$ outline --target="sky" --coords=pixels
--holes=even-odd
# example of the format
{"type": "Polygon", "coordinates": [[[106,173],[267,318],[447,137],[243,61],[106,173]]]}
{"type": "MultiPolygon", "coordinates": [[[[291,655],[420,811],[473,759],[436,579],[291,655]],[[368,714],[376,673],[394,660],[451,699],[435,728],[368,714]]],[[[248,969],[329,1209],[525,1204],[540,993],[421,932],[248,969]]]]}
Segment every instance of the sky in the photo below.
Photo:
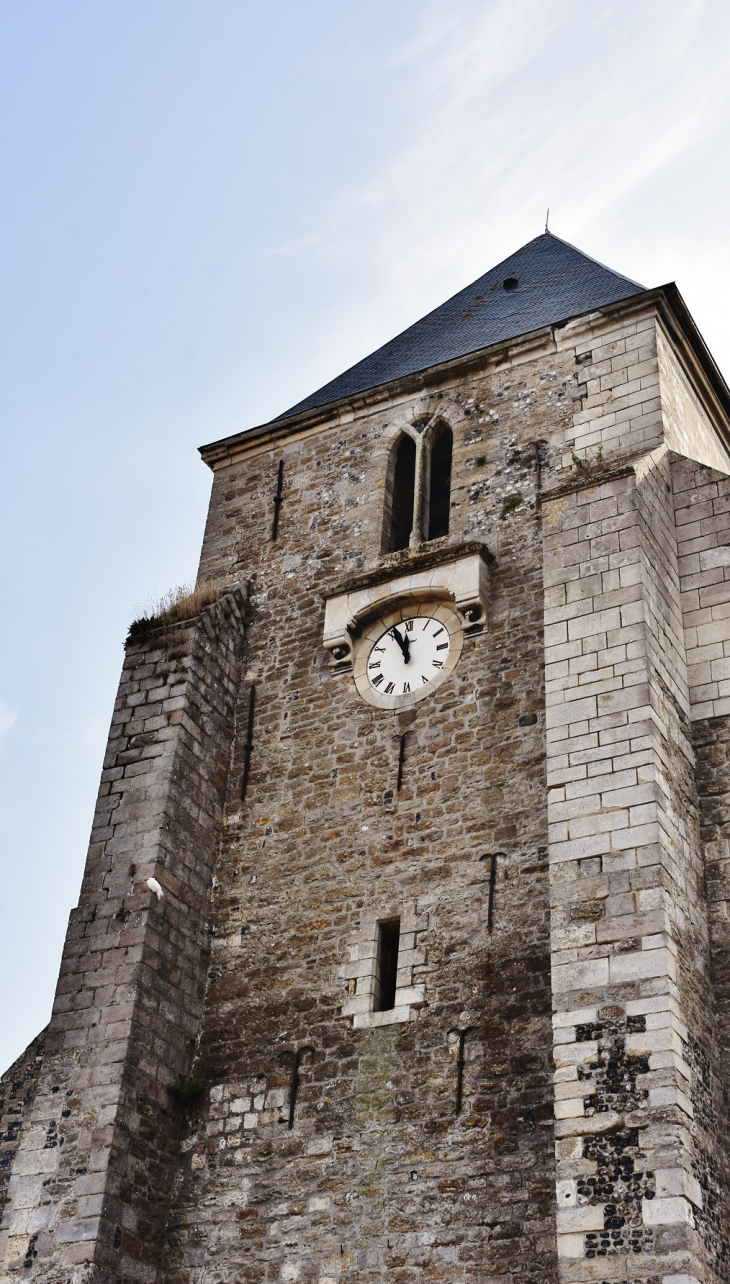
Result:
{"type": "Polygon", "coordinates": [[[725,301],[730,283],[730,5],[721,0],[269,0],[0,0],[0,370],[2,625],[0,632],[0,1071],[48,1021],[69,912],[76,903],[127,625],[141,607],[195,576],[211,480],[196,447],[273,418],[410,324],[542,231],[549,206],[551,231],[647,287],[675,279],[721,369],[730,377],[730,322],[725,301]]]}

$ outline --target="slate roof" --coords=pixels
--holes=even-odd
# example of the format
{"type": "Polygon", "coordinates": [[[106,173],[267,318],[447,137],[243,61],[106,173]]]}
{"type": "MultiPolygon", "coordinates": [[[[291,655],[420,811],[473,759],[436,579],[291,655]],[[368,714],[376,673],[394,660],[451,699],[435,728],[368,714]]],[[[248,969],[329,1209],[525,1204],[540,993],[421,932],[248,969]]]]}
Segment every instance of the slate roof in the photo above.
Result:
{"type": "Polygon", "coordinates": [[[310,410],[539,328],[577,316],[644,291],[643,286],[607,268],[548,231],[534,239],[456,295],[364,359],[277,418],[281,419],[310,410]],[[505,289],[504,281],[517,280],[516,287],[505,289]]]}

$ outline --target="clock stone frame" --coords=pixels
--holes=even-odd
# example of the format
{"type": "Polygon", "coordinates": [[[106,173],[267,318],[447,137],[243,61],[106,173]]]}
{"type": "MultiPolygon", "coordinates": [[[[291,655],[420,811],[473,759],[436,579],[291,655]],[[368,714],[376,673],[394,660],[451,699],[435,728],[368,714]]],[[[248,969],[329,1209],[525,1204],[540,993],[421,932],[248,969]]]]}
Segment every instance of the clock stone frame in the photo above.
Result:
{"type": "Polygon", "coordinates": [[[351,675],[362,698],[372,705],[385,710],[405,710],[431,695],[454,669],[463,649],[465,637],[482,634],[488,625],[488,568],[494,559],[484,544],[471,543],[384,563],[379,571],[363,580],[350,581],[326,598],[323,644],[330,654],[330,666],[336,675],[351,675]],[[449,654],[440,673],[415,692],[386,696],[373,688],[367,679],[366,664],[373,644],[383,632],[404,620],[415,616],[437,618],[447,627],[449,634],[449,654]]]}
{"type": "Polygon", "coordinates": [[[443,601],[434,600],[422,602],[407,602],[401,607],[375,619],[366,627],[356,641],[353,669],[353,677],[356,689],[364,700],[377,708],[399,712],[408,709],[429,696],[448,678],[455,668],[462,653],[464,642],[464,630],[458,614],[454,608],[443,601]],[[373,687],[368,676],[367,667],[373,647],[383,633],[407,619],[424,617],[437,621],[445,627],[449,635],[449,649],[442,666],[430,680],[416,690],[411,692],[386,694],[373,687]]]}

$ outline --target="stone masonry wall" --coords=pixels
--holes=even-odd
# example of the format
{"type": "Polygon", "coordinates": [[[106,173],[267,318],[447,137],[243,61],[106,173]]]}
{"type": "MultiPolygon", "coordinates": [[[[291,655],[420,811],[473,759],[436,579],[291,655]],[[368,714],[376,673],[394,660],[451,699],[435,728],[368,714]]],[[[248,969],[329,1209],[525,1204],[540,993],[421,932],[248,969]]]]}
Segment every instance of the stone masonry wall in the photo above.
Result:
{"type": "Polygon", "coordinates": [[[207,899],[218,842],[238,681],[238,662],[243,634],[242,595],[229,594],[194,620],[128,646],[112,727],[79,907],[72,912],[41,1078],[14,1163],[0,1247],[4,1279],[24,1278],[59,1284],[75,1281],[153,1281],[157,1276],[170,1181],[170,1148],[178,1142],[178,1126],[166,1085],[190,1070],[202,1007],[208,939],[206,928],[207,899]],[[145,884],[151,876],[165,888],[161,900],[145,884]]]}
{"type": "Polygon", "coordinates": [[[547,1284],[555,1275],[543,706],[541,543],[533,441],[563,441],[581,374],[571,353],[487,376],[242,460],[217,474],[201,568],[204,573],[251,581],[251,615],[238,725],[246,725],[250,683],[257,687],[251,770],[245,805],[239,799],[244,746],[237,740],[213,908],[212,958],[203,1034],[195,1074],[208,1088],[208,1105],[192,1124],[180,1161],[178,1201],[166,1247],[167,1284],[260,1280],[499,1280],[547,1284]],[[350,679],[333,674],[322,646],[325,591],[376,565],[408,566],[408,556],[380,560],[383,487],[391,445],[402,423],[438,411],[454,431],[452,526],[442,547],[479,537],[495,552],[488,631],[466,645],[456,672],[408,720],[363,704],[350,679]],[[397,910],[414,931],[413,982],[424,988],[424,1003],[402,1024],[356,1029],[341,1011],[349,995],[345,966],[366,920],[397,910]],[[292,1050],[305,1045],[293,1130],[287,1128],[292,1050]],[[456,1028],[466,1029],[463,1113],[456,1119],[456,1028]],[[284,457],[284,485],[278,541],[268,540],[279,461],[284,457]],[[498,854],[493,929],[487,929],[488,854],[498,854]],[[399,735],[406,733],[403,788],[396,790],[399,735]]]}
{"type": "Polygon", "coordinates": [[[668,453],[659,451],[622,477],[545,502],[549,557],[544,576],[553,586],[547,632],[548,659],[555,657],[548,684],[548,735],[550,778],[550,853],[554,874],[553,987],[557,1013],[558,1220],[565,1280],[595,1279],[594,1259],[603,1279],[642,1279],[664,1273],[714,1279],[694,1213],[703,1201],[693,1169],[703,1139],[692,1137],[693,1101],[702,1080],[690,1058],[689,1018],[701,1049],[708,1049],[713,1024],[707,972],[707,927],[698,837],[678,586],[668,453]],[[602,1179],[601,1141],[612,1182],[602,1179]]]}
{"type": "Polygon", "coordinates": [[[716,1147],[707,1147],[695,1175],[702,1188],[706,1231],[718,1274],[723,1279],[730,1277],[730,1140],[728,1123],[730,1110],[730,718],[723,716],[698,721],[693,724],[693,738],[696,753],[701,832],[704,854],[710,930],[710,961],[716,1009],[709,1058],[704,1049],[698,1049],[698,1069],[705,1069],[703,1100],[699,1123],[717,1139],[716,1147]],[[706,1062],[710,1059],[717,1076],[714,1084],[706,1072],[706,1062]]]}
{"type": "Polygon", "coordinates": [[[672,472],[690,691],[693,743],[696,756],[699,810],[710,932],[710,964],[715,1002],[714,1024],[709,1052],[698,1048],[698,1067],[709,1062],[714,1074],[704,1084],[702,1107],[695,1115],[696,1123],[720,1140],[717,1149],[705,1147],[705,1157],[695,1172],[703,1193],[705,1231],[721,1278],[730,1275],[730,1211],[728,1197],[730,1137],[728,1131],[730,1088],[730,871],[729,849],[730,754],[730,525],[730,477],[688,459],[673,459],[672,472]]]}
{"type": "MultiPolygon", "coordinates": [[[[471,1020],[470,977],[504,970],[520,943],[510,936],[496,959],[497,932],[514,930],[519,920],[496,924],[487,960],[479,955],[478,893],[465,955],[449,937],[447,903],[464,889],[458,862],[437,828],[424,837],[410,833],[401,794],[392,827],[374,823],[380,799],[392,805],[396,727],[377,735],[387,718],[363,713],[356,723],[331,703],[332,677],[315,658],[321,612],[310,589],[374,564],[387,455],[401,424],[438,410],[455,432],[452,538],[483,537],[497,557],[489,633],[460,663],[458,675],[476,695],[482,750],[497,751],[477,674],[488,670],[504,627],[506,646],[516,656],[536,560],[515,561],[507,534],[518,530],[530,489],[528,445],[548,487],[573,474],[545,503],[548,757],[553,920],[559,1250],[562,1280],[657,1280],[723,1279],[705,1215],[700,1176],[714,1156],[710,1129],[691,1125],[716,1083],[707,970],[708,941],[697,820],[677,551],[667,442],[715,450],[707,418],[682,419],[688,387],[654,316],[634,316],[610,325],[584,317],[555,333],[558,352],[407,404],[392,406],[221,470],[200,566],[208,573],[252,573],[262,632],[252,627],[249,680],[259,685],[276,668],[259,728],[262,766],[279,755],[275,776],[291,779],[228,817],[220,890],[233,886],[217,944],[201,1072],[215,1086],[212,1113],[192,1134],[170,1246],[173,1284],[189,1281],[196,1266],[218,1281],[233,1262],[239,1279],[335,1279],[399,1268],[405,1278],[474,1269],[526,1278],[534,1257],[522,1222],[522,1259],[501,1251],[492,1223],[486,1234],[444,1215],[432,1192],[409,1189],[405,1206],[385,1175],[408,1169],[421,1181],[408,1133],[399,1127],[418,1079],[401,1058],[405,1046],[418,1067],[425,1030],[442,1007],[443,961],[449,952],[460,960],[459,1025],[471,1020]],[[416,936],[427,1003],[384,1066],[385,1086],[396,1102],[369,1130],[357,1126],[363,1091],[343,1067],[366,1064],[378,1084],[377,1042],[396,1039],[393,1030],[341,1038],[334,1056],[320,1010],[359,921],[398,900],[428,923],[416,936]],[[230,1039],[243,1001],[272,1014],[258,935],[274,915],[277,975],[283,988],[279,1042],[283,1050],[303,1041],[314,1048],[299,1103],[301,1138],[280,1144],[286,1076],[276,1073],[269,1035],[253,1022],[256,1056],[230,1039]],[[284,540],[280,549],[252,548],[245,531],[266,528],[278,457],[284,458],[284,540]],[[290,923],[282,904],[305,890],[313,923],[290,923]],[[400,873],[396,847],[404,840],[431,863],[400,873]],[[320,1142],[307,1127],[317,1107],[337,1126],[320,1142]],[[192,1212],[216,1172],[211,1223],[192,1212]],[[277,611],[306,646],[298,650],[282,640],[277,611]],[[272,850],[286,852],[284,889],[269,864],[272,850]],[[522,411],[520,432],[502,436],[508,412],[522,411]],[[229,1209],[245,1224],[238,1249],[229,1209]],[[237,1165],[245,1172],[246,1203],[238,1196],[237,1165]],[[260,1171],[266,1159],[278,1175],[273,1185],[260,1171]],[[355,817],[370,836],[356,846],[355,817]],[[302,749],[307,761],[289,765],[287,754],[302,749]],[[255,509],[242,521],[243,490],[255,509]],[[274,652],[268,664],[257,659],[266,644],[274,652]],[[278,568],[292,588],[275,583],[278,568]],[[315,751],[313,734],[328,729],[315,751]]],[[[491,848],[501,841],[493,819],[502,818],[497,763],[475,794],[470,721],[444,738],[438,694],[409,731],[407,760],[421,768],[412,806],[420,823],[433,810],[429,792],[449,761],[458,798],[457,843],[464,846],[463,817],[474,815],[491,848]]],[[[449,1176],[441,1163],[427,1175],[440,1188],[465,1179],[478,1207],[497,1204],[505,1167],[472,1192],[468,1149],[459,1149],[449,1176]]],[[[497,1016],[485,995],[473,1053],[475,1067],[497,1016]]],[[[504,786],[511,824],[524,832],[519,789],[504,786]]],[[[483,1100],[500,1100],[493,1074],[483,1100]]],[[[437,1084],[437,1056],[423,1082],[437,1084]]]]}
{"type": "MultiPolygon", "coordinates": [[[[624,468],[614,453],[605,468],[599,443],[595,447],[593,479],[589,459],[575,459],[577,477],[545,497],[547,714],[550,840],[553,900],[553,987],[556,1010],[556,1110],[559,1248],[562,1280],[726,1279],[726,1263],[717,1257],[718,1225],[710,1225],[700,1177],[716,1165],[720,1148],[707,1103],[717,1096],[718,1068],[712,1044],[714,1014],[708,965],[708,923],[699,835],[670,452],[662,445],[624,468]]],[[[654,376],[637,354],[638,386],[654,376]]],[[[621,443],[630,460],[640,446],[629,437],[621,443]]]]}
{"type": "Polygon", "coordinates": [[[662,330],[657,328],[657,354],[659,366],[664,443],[673,451],[691,461],[697,461],[712,468],[726,471],[728,466],[727,452],[713,429],[711,422],[680,363],[662,330]]]}
{"type": "Polygon", "coordinates": [[[7,1200],[7,1190],[12,1166],[18,1147],[21,1132],[33,1103],[40,1073],[43,1064],[45,1031],[43,1031],[16,1061],[0,1078],[0,1219],[7,1200]]]}
{"type": "Polygon", "coordinates": [[[725,684],[728,477],[673,455],[678,448],[722,470],[725,457],[654,313],[629,300],[623,314],[589,316],[505,347],[427,390],[344,409],[278,440],[252,438],[217,461],[199,574],[225,583],[229,595],[173,638],[128,651],[79,909],[73,913],[44,1068],[19,1138],[0,1244],[6,1278],[82,1284],[352,1283],[369,1278],[526,1284],[730,1284],[724,1204],[728,945],[725,684]],[[366,705],[323,648],[324,598],[354,576],[385,569],[403,575],[419,550],[381,556],[387,461],[401,430],[437,416],[453,429],[451,531],[429,553],[477,539],[491,551],[488,627],[467,639],[457,668],[428,699],[400,716],[366,705]],[[360,974],[370,968],[376,922],[400,916],[409,1008],[395,1024],[353,1023],[360,974]],[[185,1075],[188,1103],[175,1106],[166,1086],[185,1075]],[[284,479],[276,540],[271,529],[281,460],[284,479]],[[464,1046],[462,1111],[456,1112],[459,1046],[464,1046]],[[244,657],[241,588],[249,586],[244,657]],[[144,886],[151,875],[165,888],[160,902],[144,886]]]}
{"type": "Polygon", "coordinates": [[[674,457],[672,471],[678,546],[678,562],[686,647],[691,719],[696,720],[730,714],[730,477],[692,461],[674,457]]]}
{"type": "Polygon", "coordinates": [[[577,319],[556,334],[558,344],[574,349],[576,365],[580,373],[582,397],[562,446],[561,459],[563,469],[570,470],[576,456],[585,465],[649,452],[664,441],[658,348],[659,327],[655,316],[649,313],[616,322],[608,328],[601,315],[577,319]]]}

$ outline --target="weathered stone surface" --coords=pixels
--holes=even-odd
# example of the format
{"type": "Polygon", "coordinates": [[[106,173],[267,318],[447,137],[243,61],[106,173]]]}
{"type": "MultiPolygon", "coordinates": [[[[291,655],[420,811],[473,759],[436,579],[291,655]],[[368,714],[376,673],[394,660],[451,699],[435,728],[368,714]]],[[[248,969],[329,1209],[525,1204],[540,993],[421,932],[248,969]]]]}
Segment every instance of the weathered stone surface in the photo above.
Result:
{"type": "Polygon", "coordinates": [[[41,1084],[17,1146],[5,1225],[7,1278],[98,1280],[181,1284],[390,1279],[517,1284],[728,1284],[725,1140],[729,973],[727,824],[730,743],[724,698],[727,464],[710,414],[651,305],[634,300],[405,383],[208,450],[216,473],[199,574],[248,595],[245,647],[241,620],[208,614],[188,629],[177,659],[148,645],[127,658],[80,905],[72,918],[41,1084]],[[465,630],[459,663],[427,700],[397,714],[367,704],[322,642],[348,646],[347,623],[325,640],[325,603],[356,581],[358,592],[420,572],[463,545],[485,546],[487,625],[465,630]],[[452,429],[454,448],[449,536],[383,554],[389,459],[404,426],[415,432],[438,417],[452,429]],[[395,1009],[374,1012],[377,924],[401,920],[395,1009]],[[176,1075],[192,1076],[174,1105],[164,1088],[176,1075]],[[151,875],[165,888],[161,903],[141,888],[151,875]],[[271,530],[282,459],[283,479],[276,540],[271,530]],[[463,1108],[455,1105],[462,1031],[463,1108]],[[53,1087],[69,1102],[68,1124],[55,1108],[53,1087]]]}
{"type": "Polygon", "coordinates": [[[43,1031],[7,1071],[0,1078],[0,1217],[7,1201],[7,1190],[12,1166],[16,1156],[21,1131],[33,1104],[44,1057],[46,1031],[43,1031]]]}

